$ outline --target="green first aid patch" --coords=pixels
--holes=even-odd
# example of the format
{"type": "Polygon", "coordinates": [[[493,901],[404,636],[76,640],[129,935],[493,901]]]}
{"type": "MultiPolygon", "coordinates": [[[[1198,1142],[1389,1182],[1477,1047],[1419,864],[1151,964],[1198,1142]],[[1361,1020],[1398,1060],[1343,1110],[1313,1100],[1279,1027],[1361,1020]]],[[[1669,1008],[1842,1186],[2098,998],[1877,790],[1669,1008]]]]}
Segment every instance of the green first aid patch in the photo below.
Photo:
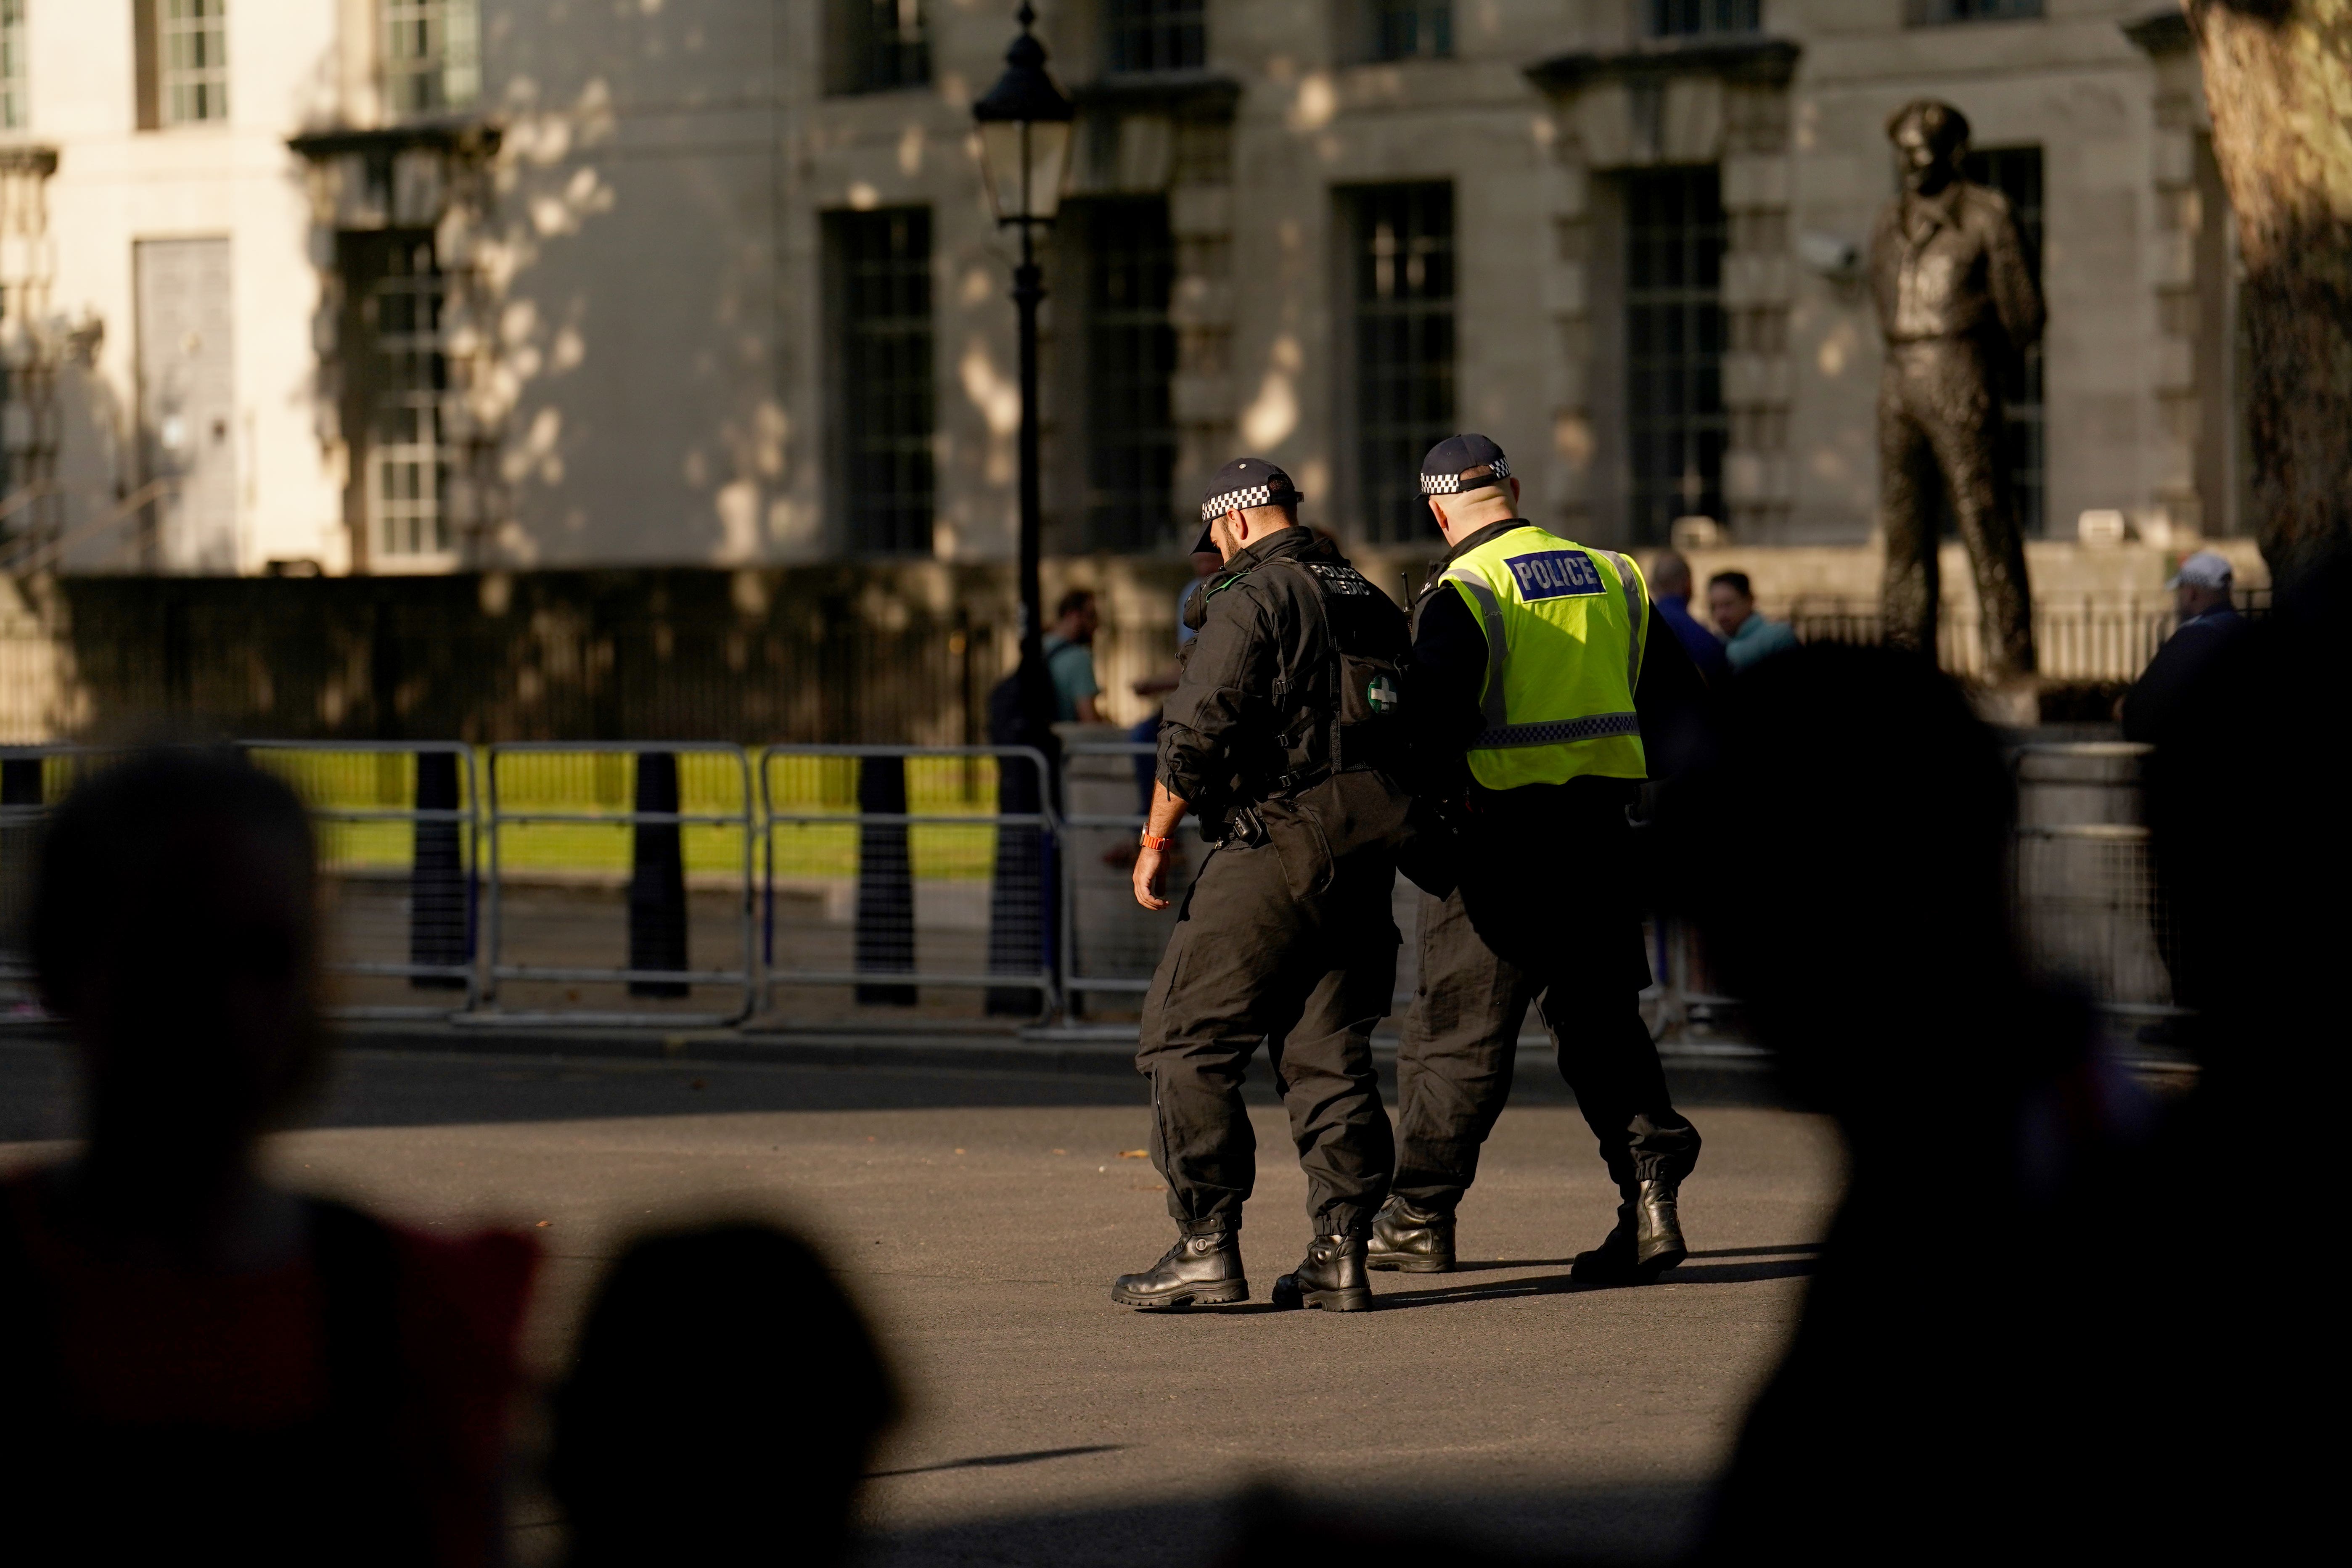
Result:
{"type": "Polygon", "coordinates": [[[1401,698],[1399,690],[1385,674],[1374,678],[1368,686],[1366,694],[1369,706],[1376,712],[1388,712],[1400,707],[1401,698]]]}

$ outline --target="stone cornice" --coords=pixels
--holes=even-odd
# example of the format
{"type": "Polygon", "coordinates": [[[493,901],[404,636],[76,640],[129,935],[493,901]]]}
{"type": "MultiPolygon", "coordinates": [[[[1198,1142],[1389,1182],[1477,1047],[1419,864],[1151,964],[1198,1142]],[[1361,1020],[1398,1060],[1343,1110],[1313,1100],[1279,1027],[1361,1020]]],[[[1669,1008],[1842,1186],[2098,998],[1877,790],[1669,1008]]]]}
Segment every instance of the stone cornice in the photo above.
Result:
{"type": "Polygon", "coordinates": [[[1600,81],[1656,81],[1678,76],[1710,75],[1731,80],[1770,86],[1783,86],[1791,79],[1802,47],[1792,39],[1756,36],[1652,42],[1620,51],[1572,53],[1555,57],[1525,68],[1526,76],[1547,93],[1566,93],[1600,81]]]}
{"type": "Polygon", "coordinates": [[[287,139],[290,149],[312,161],[355,154],[380,160],[403,152],[422,150],[483,158],[495,153],[502,139],[499,126],[477,117],[408,121],[370,129],[340,128],[302,132],[287,139]]]}
{"type": "Polygon", "coordinates": [[[55,147],[44,144],[16,142],[0,144],[0,174],[26,174],[46,178],[55,174],[58,165],[58,153],[55,147]]]}
{"type": "Polygon", "coordinates": [[[1244,85],[1234,78],[1205,70],[1109,75],[1069,89],[1069,97],[1082,109],[1117,112],[1157,112],[1181,119],[1220,121],[1234,119],[1244,85]]]}

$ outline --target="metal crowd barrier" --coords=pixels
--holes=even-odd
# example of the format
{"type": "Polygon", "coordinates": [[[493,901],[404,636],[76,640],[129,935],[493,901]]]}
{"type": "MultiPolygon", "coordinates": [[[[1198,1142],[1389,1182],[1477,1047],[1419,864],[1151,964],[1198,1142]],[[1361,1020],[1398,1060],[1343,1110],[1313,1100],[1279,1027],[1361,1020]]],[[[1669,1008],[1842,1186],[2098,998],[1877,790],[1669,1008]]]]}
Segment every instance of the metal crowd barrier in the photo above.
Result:
{"type": "Polygon", "coordinates": [[[39,829],[54,802],[69,784],[77,760],[90,753],[80,746],[43,744],[0,746],[0,1005],[12,1022],[42,1022],[47,1017],[32,988],[36,978],[29,950],[34,861],[39,829]]]}
{"type": "Polygon", "coordinates": [[[482,1002],[476,943],[479,888],[475,761],[472,747],[454,742],[272,741],[241,742],[240,748],[258,765],[276,773],[302,796],[317,828],[320,873],[336,901],[323,971],[352,981],[396,980],[416,990],[444,989],[463,994],[453,1003],[346,1002],[329,1009],[336,1016],[357,1019],[439,1017],[471,1012],[482,1002]],[[365,784],[378,805],[337,804],[360,770],[350,764],[365,764],[365,784]],[[385,947],[406,952],[404,958],[364,956],[385,947]]]}
{"type": "Polygon", "coordinates": [[[2011,753],[2019,805],[2012,868],[2014,909],[2021,947],[2040,977],[2082,989],[2101,1011],[2121,1018],[2153,1019],[2179,1016],[2163,955],[2170,919],[2156,885],[2141,793],[2147,746],[2121,742],[2025,745],[2011,753]]]}
{"type": "Polygon", "coordinates": [[[761,847],[761,1012],[772,1010],[779,987],[856,987],[858,1001],[877,1005],[915,1005],[921,987],[985,989],[988,1011],[1043,1018],[1053,1012],[1058,989],[1054,952],[1055,861],[1062,834],[1049,793],[1049,763],[1042,752],[1027,747],[799,745],[766,747],[759,760],[761,847]],[[778,958],[780,927],[794,957],[778,958]]]}
{"type": "Polygon", "coordinates": [[[1699,931],[1685,920],[1671,916],[1657,916],[1646,933],[1650,941],[1653,983],[1641,995],[1641,1005],[1654,1040],[1686,1036],[1693,1025],[1713,1025],[1717,1015],[1738,1008],[1739,999],[1724,992],[1715,979],[1699,931]]]}
{"type": "MultiPolygon", "coordinates": [[[[744,748],[722,742],[504,742],[487,749],[484,826],[487,839],[486,975],[481,1006],[463,1021],[493,1026],[587,1024],[724,1026],[750,1016],[759,984],[753,907],[751,768],[744,748]],[[606,965],[512,961],[508,919],[518,860],[537,872],[542,888],[606,890],[618,867],[581,876],[576,866],[529,867],[532,859],[563,860],[527,853],[530,839],[556,829],[567,837],[574,861],[624,828],[630,834],[628,961],[606,965]],[[733,874],[720,878],[733,893],[740,961],[731,968],[693,968],[687,960],[693,927],[682,840],[698,828],[719,841],[709,858],[730,861],[733,874]],[[724,1011],[578,1006],[582,985],[618,987],[649,1001],[674,1000],[701,985],[736,991],[736,1005],[724,1011]],[[686,809],[688,759],[719,758],[712,783],[732,779],[735,809],[686,809]],[[500,988],[512,984],[562,988],[561,999],[511,1011],[499,1005],[500,988]],[[554,801],[539,805],[528,792],[557,786],[554,801]],[[585,792],[591,808],[580,809],[564,796],[585,792]],[[573,760],[570,769],[529,765],[542,761],[573,760]],[[623,787],[632,788],[630,805],[618,805],[623,787]],[[635,763],[635,781],[626,780],[622,763],[635,763]],[[541,773],[525,784],[517,773],[541,773]]],[[[541,921],[555,931],[554,947],[580,935],[577,911],[558,910],[541,921]]]]}
{"type": "MultiPolygon", "coordinates": [[[[321,972],[342,982],[404,981],[412,988],[461,993],[448,1002],[337,1002],[326,1011],[343,1019],[436,1018],[470,1012],[480,1002],[475,941],[477,830],[472,749],[459,742],[247,741],[237,747],[296,788],[318,827],[320,870],[334,905],[321,972]],[[363,772],[376,805],[341,804],[333,773],[363,772]],[[423,804],[425,795],[446,795],[447,805],[423,804]],[[402,959],[369,955],[386,951],[406,951],[402,959]]],[[[32,850],[37,829],[85,767],[120,752],[103,747],[51,744],[0,747],[0,986],[19,993],[5,1003],[16,1022],[42,1022],[47,1017],[27,990],[34,977],[27,950],[32,850]]]]}
{"type": "MultiPolygon", "coordinates": [[[[1176,916],[1139,909],[1128,890],[1139,804],[1133,763],[1151,748],[1129,742],[1070,742],[1056,780],[1044,753],[1024,747],[742,746],[702,742],[509,743],[477,752],[464,743],[251,741],[240,747],[298,787],[317,821],[334,919],[324,967],[354,992],[336,1007],[342,1017],[436,1017],[492,1026],[552,1023],[725,1027],[773,1010],[786,988],[852,988],[858,1006],[911,1006],[924,988],[986,990],[988,1012],[1032,1017],[1081,1014],[1089,995],[1141,996],[1176,916]],[[629,904],[626,959],[599,965],[569,961],[611,931],[615,893],[629,904]],[[698,987],[733,993],[719,1008],[679,1007],[698,987]],[[689,962],[715,941],[736,951],[731,964],[689,962]],[[624,991],[631,1006],[583,1000],[581,987],[624,991]]],[[[2145,746],[2028,745],[2011,752],[2020,804],[2011,871],[2020,945],[2040,977],[2078,986],[2112,1017],[2145,1020],[2177,1016],[2163,957],[2168,916],[2155,885],[2138,793],[2145,746]]],[[[27,942],[33,844],[48,810],[104,749],[47,743],[0,747],[0,1021],[40,1022],[27,942]]],[[[1660,1037],[1740,1004],[1715,983],[1696,931],[1669,919],[1653,926],[1654,983],[1643,1005],[1660,1037]]],[[[1177,891],[1205,851],[1187,834],[1177,891]]],[[[1410,1000],[1409,950],[1397,1005],[1410,1000]]]]}
{"type": "Polygon", "coordinates": [[[1088,994],[1121,994],[1141,998],[1173,926],[1182,889],[1206,849],[1189,830],[1177,836],[1188,863],[1174,867],[1170,910],[1145,910],[1131,895],[1133,851],[1145,821],[1134,773],[1134,759],[1152,754],[1157,747],[1141,742],[1066,742],[1063,750],[1063,869],[1059,984],[1075,1011],[1088,994]]]}

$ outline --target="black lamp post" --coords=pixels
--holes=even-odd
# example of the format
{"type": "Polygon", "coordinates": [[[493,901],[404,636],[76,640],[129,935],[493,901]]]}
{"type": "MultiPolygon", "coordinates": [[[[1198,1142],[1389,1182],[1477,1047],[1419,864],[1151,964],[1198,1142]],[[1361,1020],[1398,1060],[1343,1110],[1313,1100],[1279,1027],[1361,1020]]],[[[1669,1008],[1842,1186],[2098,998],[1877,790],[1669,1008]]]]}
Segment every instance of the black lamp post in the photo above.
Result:
{"type": "Polygon", "coordinates": [[[1020,227],[1022,258],[1014,271],[1012,295],[1018,310],[1021,419],[1019,437],[1019,569],[1023,616],[1020,689],[1028,743],[1045,742],[1051,717],[1051,689],[1042,648],[1041,528],[1037,309],[1045,295],[1034,255],[1034,230],[1056,216],[1076,109],[1045,68],[1046,51],[1030,32],[1036,14],[1025,0],[1016,14],[1023,30],[1007,49],[1005,73],[973,107],[983,142],[983,172],[998,224],[1020,227]]]}

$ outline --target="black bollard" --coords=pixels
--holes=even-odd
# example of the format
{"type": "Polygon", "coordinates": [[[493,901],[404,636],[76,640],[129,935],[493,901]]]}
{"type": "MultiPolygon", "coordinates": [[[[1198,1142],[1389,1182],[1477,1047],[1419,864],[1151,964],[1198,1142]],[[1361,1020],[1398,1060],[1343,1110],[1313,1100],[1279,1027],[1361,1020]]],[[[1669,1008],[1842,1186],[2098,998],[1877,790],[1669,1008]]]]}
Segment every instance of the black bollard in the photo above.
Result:
{"type": "MultiPolygon", "coordinates": [[[[463,855],[462,823],[455,818],[417,821],[414,826],[410,910],[410,962],[415,964],[450,967],[469,965],[472,959],[472,900],[463,855]]],[[[460,807],[459,755],[446,751],[417,753],[415,804],[416,811],[456,811],[460,807]]],[[[410,977],[412,986],[421,989],[464,989],[467,981],[460,974],[420,974],[410,977]]]]}
{"type": "MultiPolygon", "coordinates": [[[[29,946],[29,923],[34,879],[35,849],[39,838],[39,824],[29,818],[0,826],[0,952],[23,961],[29,946]]],[[[43,760],[37,757],[0,759],[0,807],[37,807],[44,805],[43,760]]]]}
{"type": "MultiPolygon", "coordinates": [[[[914,907],[908,825],[862,820],[853,969],[859,974],[914,972],[915,966],[914,907]]],[[[859,766],[858,805],[862,816],[907,814],[908,801],[904,757],[864,757],[859,766]]],[[[855,998],[861,1005],[912,1006],[918,1000],[917,987],[898,984],[859,984],[855,998]]]]}
{"type": "MultiPolygon", "coordinates": [[[[1052,961],[1053,875],[1050,840],[1040,826],[1009,825],[999,826],[991,891],[991,917],[988,973],[1034,974],[1045,970],[1052,961]]],[[[1045,809],[1045,784],[1034,761],[1024,756],[1000,757],[997,812],[1003,816],[1034,815],[1045,809]]],[[[1033,986],[992,986],[986,992],[985,1009],[992,1016],[1034,1016],[1045,1010],[1045,997],[1033,986]]]]}
{"type": "MultiPolygon", "coordinates": [[[[634,828],[633,869],[628,896],[629,932],[629,969],[681,972],[688,967],[688,909],[682,858],[681,827],[677,823],[637,823],[634,828]]],[[[645,752],[636,756],[635,809],[639,812],[675,813],[681,809],[677,756],[668,752],[645,752]]],[[[684,997],[691,991],[687,981],[639,980],[628,983],[629,994],[646,997],[684,997]]]]}

